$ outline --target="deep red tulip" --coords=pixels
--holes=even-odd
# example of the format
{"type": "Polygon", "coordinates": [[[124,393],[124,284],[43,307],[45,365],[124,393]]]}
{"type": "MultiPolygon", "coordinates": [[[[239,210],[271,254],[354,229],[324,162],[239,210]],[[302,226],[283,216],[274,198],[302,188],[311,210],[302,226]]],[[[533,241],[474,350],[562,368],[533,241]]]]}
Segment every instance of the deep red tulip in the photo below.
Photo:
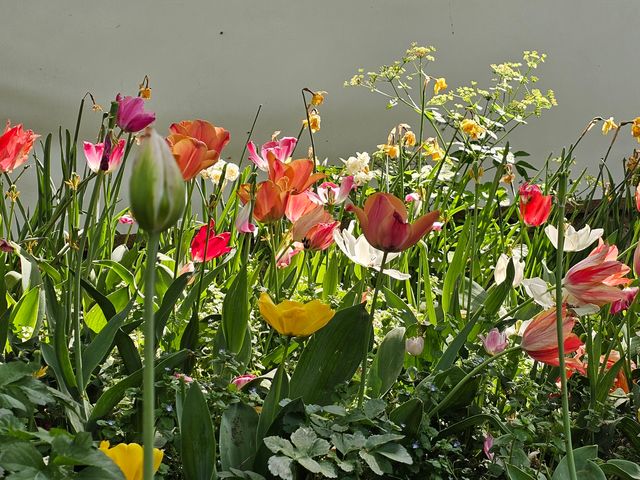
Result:
{"type": "Polygon", "coordinates": [[[208,233],[209,237],[207,243],[207,226],[202,226],[195,235],[191,243],[191,255],[194,262],[199,263],[211,260],[229,252],[231,249],[228,245],[230,238],[230,232],[225,232],[218,234],[215,233],[214,228],[215,223],[212,219],[208,226],[208,233]]]}
{"type": "Polygon", "coordinates": [[[523,220],[527,226],[538,226],[547,221],[551,211],[552,195],[543,195],[539,186],[534,184],[525,183],[519,188],[520,204],[520,213],[523,220]]]}

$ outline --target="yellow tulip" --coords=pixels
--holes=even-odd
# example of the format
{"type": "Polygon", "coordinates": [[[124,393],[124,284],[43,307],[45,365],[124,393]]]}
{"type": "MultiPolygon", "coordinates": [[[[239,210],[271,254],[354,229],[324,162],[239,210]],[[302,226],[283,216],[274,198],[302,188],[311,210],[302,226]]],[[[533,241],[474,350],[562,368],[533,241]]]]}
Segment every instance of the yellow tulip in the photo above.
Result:
{"type": "MultiPolygon", "coordinates": [[[[143,447],[136,443],[127,444],[122,443],[110,448],[110,443],[107,441],[101,441],[99,449],[106,455],[120,468],[126,480],[143,480],[143,447]]],[[[158,449],[154,448],[154,474],[158,470],[163,458],[163,451],[158,449]]]]}
{"type": "Polygon", "coordinates": [[[307,303],[302,303],[290,300],[286,300],[276,305],[267,293],[262,293],[258,302],[260,311],[266,322],[282,335],[291,336],[309,336],[323,327],[331,320],[335,313],[329,306],[323,303],[318,300],[314,300],[307,303]]]}

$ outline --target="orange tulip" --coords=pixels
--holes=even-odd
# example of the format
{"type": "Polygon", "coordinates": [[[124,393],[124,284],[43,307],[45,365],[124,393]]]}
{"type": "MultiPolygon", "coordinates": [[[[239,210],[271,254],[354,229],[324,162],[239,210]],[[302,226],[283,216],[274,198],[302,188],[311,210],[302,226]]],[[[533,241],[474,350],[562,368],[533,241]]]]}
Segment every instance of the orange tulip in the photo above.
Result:
{"type": "Polygon", "coordinates": [[[434,223],[439,217],[439,211],[434,211],[423,215],[412,224],[407,221],[408,216],[407,211],[402,201],[396,197],[387,193],[378,192],[368,197],[364,205],[364,209],[351,205],[347,206],[347,211],[354,211],[357,216],[366,239],[375,248],[388,252],[399,252],[407,249],[414,245],[427,233],[432,229],[434,223]]]}
{"type": "Polygon", "coordinates": [[[167,139],[185,180],[191,180],[202,170],[214,165],[218,160],[223,149],[228,143],[230,139],[230,133],[222,127],[217,127],[204,120],[194,120],[175,123],[170,126],[170,134],[167,139]]]}
{"type": "MultiPolygon", "coordinates": [[[[267,180],[257,185],[255,202],[253,215],[256,220],[263,223],[269,223],[279,220],[284,216],[290,192],[282,188],[280,184],[267,180]]],[[[243,203],[246,204],[250,199],[250,190],[251,186],[248,184],[242,184],[237,193],[243,203]]]]}
{"type": "Polygon", "coordinates": [[[291,191],[291,194],[298,194],[303,192],[309,188],[315,182],[325,177],[325,175],[320,173],[312,174],[314,164],[312,160],[306,159],[302,159],[294,160],[289,163],[282,162],[273,155],[268,155],[269,167],[269,176],[270,180],[281,184],[284,189],[291,191]]]}
{"type": "Polygon", "coordinates": [[[295,222],[303,216],[318,207],[318,203],[313,201],[312,197],[308,194],[309,192],[289,196],[285,212],[286,216],[291,222],[295,222]]]}

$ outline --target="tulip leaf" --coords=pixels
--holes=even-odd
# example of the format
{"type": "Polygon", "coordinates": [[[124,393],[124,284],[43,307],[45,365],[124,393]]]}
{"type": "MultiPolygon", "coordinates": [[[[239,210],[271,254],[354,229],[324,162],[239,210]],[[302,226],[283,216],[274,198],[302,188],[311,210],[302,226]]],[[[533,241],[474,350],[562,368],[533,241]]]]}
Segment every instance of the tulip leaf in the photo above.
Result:
{"type": "Polygon", "coordinates": [[[248,328],[250,311],[249,308],[249,291],[247,277],[247,269],[243,266],[237,274],[225,296],[222,308],[222,329],[228,349],[237,355],[241,351],[248,328]]]}
{"type": "Polygon", "coordinates": [[[515,466],[510,464],[506,465],[507,474],[510,480],[536,480],[534,477],[515,466]]]}
{"type": "MultiPolygon", "coordinates": [[[[597,459],[598,453],[598,445],[591,445],[578,448],[573,450],[576,470],[579,478],[586,480],[607,480],[601,469],[591,461],[597,459]]],[[[560,461],[553,474],[551,480],[564,480],[570,478],[569,473],[568,459],[565,455],[560,461]]]]}
{"type": "Polygon", "coordinates": [[[227,470],[234,468],[241,470],[251,470],[253,465],[253,460],[257,449],[256,436],[259,417],[255,409],[243,403],[238,402],[231,405],[226,409],[222,416],[220,426],[220,435],[219,446],[222,469],[227,470]]]}
{"type": "Polygon", "coordinates": [[[191,273],[185,273],[177,278],[173,281],[164,295],[160,306],[158,310],[155,314],[155,319],[156,341],[158,341],[162,336],[169,317],[177,301],[184,290],[188,282],[192,275],[191,273]]]}
{"type": "Polygon", "coordinates": [[[386,302],[389,307],[396,309],[400,311],[400,315],[403,321],[405,328],[415,324],[419,323],[415,315],[408,305],[404,301],[403,299],[390,289],[383,286],[382,290],[385,296],[386,302]]]}
{"type": "Polygon", "coordinates": [[[597,385],[597,393],[596,397],[599,402],[604,402],[606,399],[618,373],[622,367],[624,363],[624,357],[621,357],[601,378],[597,385]]]}
{"type": "Polygon", "coordinates": [[[329,323],[311,338],[301,355],[291,380],[291,398],[301,397],[308,404],[326,405],[331,403],[332,395],[339,384],[350,381],[359,366],[363,353],[368,346],[365,345],[366,331],[371,328],[367,313],[363,305],[359,304],[352,307],[338,311],[329,323]]]}
{"type": "Polygon", "coordinates": [[[396,425],[404,426],[403,431],[404,434],[410,437],[416,436],[420,430],[424,411],[423,402],[418,398],[415,397],[400,405],[390,412],[389,417],[396,425]]]}
{"type": "Polygon", "coordinates": [[[338,260],[334,257],[328,256],[327,259],[327,264],[323,279],[322,299],[326,301],[331,295],[334,295],[339,281],[339,274],[338,270],[339,264],[338,260]]]}
{"type": "Polygon", "coordinates": [[[216,443],[211,415],[200,386],[197,382],[193,382],[187,392],[182,411],[181,430],[181,458],[184,476],[185,480],[209,480],[217,478],[216,471],[216,443]]]}
{"type": "Polygon", "coordinates": [[[263,439],[280,410],[280,401],[285,398],[289,397],[289,380],[283,365],[279,366],[273,379],[268,393],[264,401],[258,424],[257,435],[258,440],[263,439]]]}
{"type": "Polygon", "coordinates": [[[448,346],[440,358],[435,368],[435,371],[445,370],[451,367],[455,362],[458,356],[459,351],[465,343],[469,334],[477,322],[478,316],[474,315],[467,323],[448,346]]]}
{"type": "Polygon", "coordinates": [[[599,466],[605,474],[611,475],[624,480],[640,480],[640,466],[633,462],[627,460],[617,459],[611,459],[606,463],[599,466]]]}
{"type": "Polygon", "coordinates": [[[386,394],[394,384],[403,367],[405,354],[405,327],[397,327],[388,332],[379,346],[374,358],[370,371],[368,381],[369,391],[371,398],[379,398],[386,394]]]}
{"type": "Polygon", "coordinates": [[[38,316],[40,297],[40,287],[36,286],[24,294],[13,308],[10,315],[9,324],[13,327],[14,331],[21,327],[35,328],[38,316]]]}
{"type": "Polygon", "coordinates": [[[457,282],[464,269],[467,258],[467,240],[470,224],[469,218],[463,228],[461,233],[452,259],[446,272],[443,282],[441,301],[442,310],[445,315],[449,312],[453,295],[457,296],[456,287],[457,282]]]}

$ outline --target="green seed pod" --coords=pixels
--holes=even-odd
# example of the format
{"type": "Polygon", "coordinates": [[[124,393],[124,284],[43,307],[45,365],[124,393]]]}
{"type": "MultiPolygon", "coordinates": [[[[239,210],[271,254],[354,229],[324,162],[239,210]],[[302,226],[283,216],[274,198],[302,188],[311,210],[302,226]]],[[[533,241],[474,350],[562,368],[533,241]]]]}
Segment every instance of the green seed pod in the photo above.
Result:
{"type": "Polygon", "coordinates": [[[130,204],[131,210],[140,227],[149,233],[156,233],[166,230],[177,222],[183,212],[185,205],[185,184],[180,170],[164,138],[151,128],[147,128],[141,138],[142,142],[136,159],[133,164],[130,182],[130,204]]]}

